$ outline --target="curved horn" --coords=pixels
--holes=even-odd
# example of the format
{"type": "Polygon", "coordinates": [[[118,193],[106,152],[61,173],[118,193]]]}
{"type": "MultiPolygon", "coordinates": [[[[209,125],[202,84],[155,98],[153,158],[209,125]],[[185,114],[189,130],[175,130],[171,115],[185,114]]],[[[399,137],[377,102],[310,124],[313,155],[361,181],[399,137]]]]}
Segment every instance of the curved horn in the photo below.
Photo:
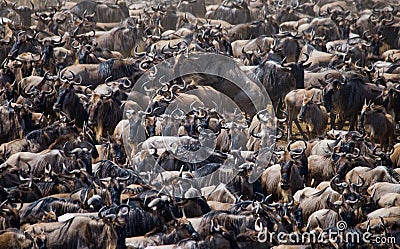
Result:
{"type": "Polygon", "coordinates": [[[288,116],[287,112],[281,110],[281,111],[284,115],[285,117],[281,119],[277,119],[278,122],[281,123],[285,123],[287,121],[288,117],[288,116]]]}
{"type": "Polygon", "coordinates": [[[127,210],[121,213],[121,214],[125,216],[126,215],[130,212],[130,206],[125,204],[123,204],[119,206],[117,210],[117,214],[119,213],[122,208],[127,208],[127,210]]]}
{"type": "Polygon", "coordinates": [[[113,95],[113,91],[110,89],[109,88],[107,94],[104,94],[100,97],[105,98],[109,98],[113,95]]]}
{"type": "Polygon", "coordinates": [[[124,89],[128,89],[133,87],[134,85],[134,83],[128,78],[127,77],[126,81],[124,81],[122,85],[124,89]]]}
{"type": "Polygon", "coordinates": [[[358,180],[362,181],[361,182],[356,184],[353,184],[354,186],[358,188],[362,187],[365,183],[365,180],[360,176],[358,176],[358,180]]]}
{"type": "Polygon", "coordinates": [[[350,154],[350,157],[354,159],[360,157],[360,150],[357,148],[353,149],[356,151],[356,155],[352,154],[350,154]]]}
{"type": "Polygon", "coordinates": [[[289,152],[291,152],[291,147],[290,149],[291,145],[296,141],[292,140],[288,142],[290,143],[287,144],[286,150],[289,152]]]}
{"type": "Polygon", "coordinates": [[[260,139],[262,139],[262,137],[257,134],[254,133],[254,130],[258,127],[256,126],[250,131],[250,135],[253,137],[260,139]]]}
{"type": "Polygon", "coordinates": [[[45,91],[42,93],[46,96],[44,97],[49,97],[54,96],[57,92],[54,86],[55,85],[52,85],[48,83],[45,84],[48,85],[51,89],[49,91],[45,91]]]}

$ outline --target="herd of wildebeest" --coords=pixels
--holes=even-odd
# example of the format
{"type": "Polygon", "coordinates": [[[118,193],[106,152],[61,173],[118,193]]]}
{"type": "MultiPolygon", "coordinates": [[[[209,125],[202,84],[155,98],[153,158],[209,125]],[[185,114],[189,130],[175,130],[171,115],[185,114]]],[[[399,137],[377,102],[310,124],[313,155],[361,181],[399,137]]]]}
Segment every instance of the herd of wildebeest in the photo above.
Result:
{"type": "MultiPolygon", "coordinates": [[[[400,115],[400,5],[398,1],[382,0],[293,0],[218,0],[119,1],[108,3],[91,1],[71,2],[60,0],[26,6],[5,0],[0,3],[0,248],[247,248],[400,248],[400,147],[397,143],[400,115]],[[171,71],[182,71],[181,62],[191,54],[217,54],[234,61],[260,85],[249,81],[243,88],[221,76],[199,73],[172,78],[156,66],[165,61],[171,71]],[[216,142],[208,157],[201,161],[182,160],[174,154],[182,148],[187,152],[196,152],[208,138],[216,142]],[[308,233],[316,236],[336,232],[342,240],[325,236],[319,241],[293,241],[272,236],[265,240],[263,231],[299,236],[308,233]],[[260,86],[267,92],[272,104],[261,110],[252,104],[261,95],[260,86]],[[221,92],[239,107],[219,109],[218,97],[221,92]],[[208,185],[199,186],[195,180],[211,176],[219,172],[208,185]],[[361,236],[367,234],[370,241],[344,239],[348,234],[361,236]],[[167,109],[176,100],[185,108],[167,109]],[[250,179],[256,169],[261,171],[259,179],[250,179]],[[145,73],[150,81],[136,84],[145,73]],[[170,141],[175,150],[166,149],[166,141],[170,141]],[[337,225],[345,221],[346,230],[337,225]],[[142,94],[131,89],[143,89],[142,94]]],[[[222,66],[218,61],[205,61],[212,67],[222,66]]],[[[235,74],[228,69],[225,74],[235,74]]]]}

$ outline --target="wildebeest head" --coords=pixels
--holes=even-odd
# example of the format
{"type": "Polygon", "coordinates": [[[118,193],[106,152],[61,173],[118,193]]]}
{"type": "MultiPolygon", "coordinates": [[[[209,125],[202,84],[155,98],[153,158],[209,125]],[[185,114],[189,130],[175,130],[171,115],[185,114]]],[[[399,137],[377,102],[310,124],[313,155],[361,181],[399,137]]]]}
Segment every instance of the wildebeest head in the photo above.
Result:
{"type": "Polygon", "coordinates": [[[302,215],[302,209],[298,207],[297,203],[296,205],[292,196],[289,197],[290,201],[282,203],[275,203],[269,204],[268,199],[273,195],[269,195],[261,202],[262,206],[265,211],[274,211],[274,215],[278,222],[275,226],[275,229],[282,232],[291,232],[295,231],[296,232],[304,227],[304,223],[302,215]]]}
{"type": "Polygon", "coordinates": [[[66,105],[70,104],[72,100],[71,96],[73,96],[70,94],[74,94],[74,89],[72,84],[65,83],[59,88],[59,92],[55,103],[53,107],[54,110],[56,111],[60,111],[65,103],[65,105],[66,105]]]}
{"type": "Polygon", "coordinates": [[[64,154],[68,157],[74,157],[77,161],[80,166],[80,168],[84,168],[90,174],[92,174],[92,153],[95,149],[93,145],[85,141],[83,142],[79,142],[74,144],[67,142],[64,144],[63,149],[64,154]]]}
{"type": "Polygon", "coordinates": [[[324,105],[327,111],[330,112],[332,108],[332,99],[333,95],[340,91],[342,87],[346,85],[347,83],[347,78],[344,78],[344,81],[341,81],[337,79],[329,80],[327,78],[329,74],[327,74],[326,73],[325,78],[327,85],[324,87],[323,92],[323,99],[324,105]]]}
{"type": "Polygon", "coordinates": [[[138,141],[142,141],[140,140],[145,138],[144,137],[140,138],[145,134],[147,138],[155,135],[155,117],[150,116],[146,117],[151,113],[142,112],[144,111],[128,110],[127,115],[129,122],[129,129],[128,140],[129,142],[138,141]],[[146,128],[143,130],[141,129],[146,128]],[[143,120],[144,117],[144,122],[143,120]]]}
{"type": "Polygon", "coordinates": [[[376,166],[380,166],[382,165],[392,169],[393,163],[390,157],[393,153],[394,152],[394,148],[391,144],[389,147],[390,148],[389,151],[385,152],[381,151],[377,151],[377,146],[374,147],[373,152],[373,157],[376,157],[376,166]]]}
{"type": "Polygon", "coordinates": [[[12,95],[13,88],[12,85],[15,80],[15,75],[10,68],[0,68],[0,86],[4,87],[6,90],[6,92],[8,99],[11,99],[12,95]]]}
{"type": "Polygon", "coordinates": [[[176,243],[183,239],[188,238],[199,239],[199,235],[195,230],[192,225],[190,221],[184,217],[182,218],[178,218],[169,222],[168,224],[170,229],[173,229],[173,232],[165,234],[162,240],[166,244],[176,243]]]}
{"type": "Polygon", "coordinates": [[[163,114],[158,118],[161,122],[162,129],[162,133],[163,135],[172,136],[177,135],[180,123],[183,118],[184,120],[184,113],[183,111],[179,109],[175,109],[171,114],[163,114]]]}
{"type": "Polygon", "coordinates": [[[304,119],[305,113],[306,113],[309,106],[313,104],[312,101],[313,95],[311,96],[307,96],[305,93],[303,99],[303,100],[300,111],[298,115],[298,119],[301,121],[305,120],[304,119]]]}
{"type": "Polygon", "coordinates": [[[338,179],[344,179],[347,172],[348,172],[356,165],[358,161],[357,161],[360,156],[360,150],[357,148],[355,148],[351,151],[347,152],[342,152],[342,146],[337,146],[333,148],[333,150],[331,156],[335,169],[335,171],[338,175],[340,178],[338,179]]]}
{"type": "Polygon", "coordinates": [[[366,98],[362,107],[361,113],[358,124],[359,124],[360,128],[364,129],[364,120],[365,116],[371,113],[372,110],[373,112],[373,102],[372,104],[370,100],[367,104],[366,98]]]}
{"type": "Polygon", "coordinates": [[[173,220],[177,219],[176,218],[179,214],[179,209],[177,205],[175,205],[175,200],[171,198],[172,197],[166,195],[158,194],[154,199],[148,203],[146,208],[147,208],[155,212],[159,215],[161,215],[166,222],[173,220]]]}
{"type": "Polygon", "coordinates": [[[54,87],[55,86],[45,81],[53,79],[49,77],[48,76],[47,72],[44,77],[43,75],[43,80],[38,84],[38,88],[37,86],[31,86],[29,90],[26,89],[28,85],[27,85],[22,89],[21,94],[24,98],[29,99],[32,103],[36,111],[41,112],[46,112],[46,104],[49,100],[51,98],[57,93],[54,87]]]}
{"type": "MultiPolygon", "coordinates": [[[[72,73],[72,77],[70,78],[66,78],[63,76],[61,76],[60,82],[61,80],[62,84],[59,88],[59,90],[58,95],[53,107],[54,110],[57,111],[63,110],[63,107],[71,105],[74,106],[74,103],[73,103],[76,99],[76,93],[74,87],[74,85],[79,85],[81,82],[81,77],[79,82],[72,80],[74,77],[74,73],[72,73]]],[[[86,89],[85,92],[86,94],[86,89]]]]}
{"type": "Polygon", "coordinates": [[[110,88],[108,94],[102,94],[96,93],[92,94],[92,95],[89,101],[88,111],[89,115],[88,124],[91,125],[96,125],[98,122],[99,113],[103,108],[103,106],[106,106],[108,102],[112,102],[112,92],[110,88]]]}
{"type": "MultiPolygon", "coordinates": [[[[0,226],[4,230],[8,228],[19,228],[20,226],[20,217],[18,213],[19,210],[13,206],[13,202],[8,199],[5,200],[5,201],[0,204],[0,212],[4,218],[4,220],[0,226]]],[[[22,203],[20,207],[21,209],[22,207],[22,203]]]]}
{"type": "MultiPolygon", "coordinates": [[[[300,175],[299,170],[297,164],[301,167],[305,166],[301,159],[302,159],[305,148],[300,149],[290,150],[290,142],[287,147],[287,151],[284,151],[279,160],[279,163],[281,167],[281,177],[280,186],[282,189],[287,190],[291,188],[292,180],[295,175],[300,175]]],[[[308,164],[306,167],[308,168],[308,164]]]]}
{"type": "MultiPolygon", "coordinates": [[[[292,170],[293,164],[294,166],[294,162],[291,158],[287,157],[285,162],[282,161],[281,164],[281,180],[280,184],[282,189],[289,189],[290,187],[290,178],[292,170]]],[[[296,167],[295,165],[294,167],[296,167]]]]}
{"type": "Polygon", "coordinates": [[[106,224],[108,224],[117,226],[121,227],[125,225],[127,216],[128,216],[130,209],[131,208],[127,205],[123,204],[116,207],[112,207],[108,209],[107,208],[106,206],[100,209],[98,213],[98,217],[104,220],[106,224]]]}
{"type": "Polygon", "coordinates": [[[106,149],[108,154],[109,155],[105,157],[109,159],[109,160],[113,160],[116,163],[124,163],[126,158],[125,151],[123,147],[122,139],[120,135],[117,135],[113,137],[109,136],[108,139],[108,141],[106,143],[107,148],[106,149]]]}
{"type": "Polygon", "coordinates": [[[342,200],[352,207],[357,208],[361,206],[362,204],[361,202],[362,196],[359,192],[365,183],[364,179],[360,177],[357,183],[347,182],[343,182],[339,183],[340,179],[338,174],[331,180],[330,184],[331,188],[342,195],[342,200]]]}
{"type": "Polygon", "coordinates": [[[282,69],[286,70],[291,71],[296,83],[296,89],[300,89],[304,88],[304,68],[305,68],[309,67],[312,63],[311,61],[307,63],[304,63],[309,59],[309,55],[308,54],[304,54],[306,55],[306,59],[304,60],[302,60],[296,63],[295,62],[285,63],[286,58],[281,62],[282,69]]]}
{"type": "Polygon", "coordinates": [[[53,56],[54,60],[54,64],[57,70],[58,69],[60,71],[66,67],[67,66],[72,65],[72,63],[74,60],[74,54],[67,50],[63,48],[55,48],[54,51],[53,56]]]}
{"type": "Polygon", "coordinates": [[[146,116],[145,121],[145,127],[146,137],[150,137],[155,136],[156,128],[156,120],[154,116],[146,116]]]}
{"type": "Polygon", "coordinates": [[[77,55],[79,64],[86,64],[90,63],[89,61],[89,57],[91,53],[92,53],[94,48],[92,45],[88,44],[83,44],[85,45],[80,45],[77,47],[73,47],[77,49],[77,55]]]}
{"type": "Polygon", "coordinates": [[[155,96],[154,97],[151,101],[151,102],[147,108],[146,112],[148,112],[156,116],[159,116],[165,112],[165,110],[168,106],[172,100],[172,96],[166,96],[166,95],[165,91],[164,93],[161,92],[155,96]]]}
{"type": "Polygon", "coordinates": [[[386,83],[386,88],[382,91],[381,95],[376,98],[379,99],[387,109],[388,110],[397,109],[394,107],[400,103],[400,85],[398,84],[396,84],[386,83]]]}

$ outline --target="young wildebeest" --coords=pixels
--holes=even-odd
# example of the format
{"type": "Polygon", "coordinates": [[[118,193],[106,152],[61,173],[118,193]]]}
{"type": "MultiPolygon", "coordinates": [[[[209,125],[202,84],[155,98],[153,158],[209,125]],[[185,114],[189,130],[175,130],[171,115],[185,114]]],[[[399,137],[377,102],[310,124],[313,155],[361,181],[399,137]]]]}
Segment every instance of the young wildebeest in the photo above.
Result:
{"type": "Polygon", "coordinates": [[[300,132],[302,136],[304,136],[303,131],[297,119],[297,117],[300,112],[301,107],[303,102],[303,96],[306,95],[313,95],[313,97],[311,98],[313,102],[318,102],[322,101],[323,96],[322,90],[314,88],[308,90],[306,89],[297,89],[293,90],[286,95],[284,101],[286,108],[287,116],[288,114],[287,135],[288,141],[292,140],[293,133],[292,132],[292,127],[293,121],[300,132]]]}
{"type": "Polygon", "coordinates": [[[384,151],[387,151],[389,145],[393,143],[393,138],[395,127],[393,119],[391,115],[387,114],[385,109],[381,106],[377,106],[373,104],[369,103],[368,106],[365,102],[360,115],[359,125],[369,134],[371,142],[374,147],[375,141],[379,141],[380,144],[384,151]]]}
{"type": "Polygon", "coordinates": [[[298,117],[299,120],[303,122],[304,121],[306,125],[307,133],[308,138],[310,139],[323,134],[327,126],[328,119],[328,115],[326,109],[322,106],[317,103],[312,103],[313,96],[307,96],[305,93],[303,101],[298,117]]]}

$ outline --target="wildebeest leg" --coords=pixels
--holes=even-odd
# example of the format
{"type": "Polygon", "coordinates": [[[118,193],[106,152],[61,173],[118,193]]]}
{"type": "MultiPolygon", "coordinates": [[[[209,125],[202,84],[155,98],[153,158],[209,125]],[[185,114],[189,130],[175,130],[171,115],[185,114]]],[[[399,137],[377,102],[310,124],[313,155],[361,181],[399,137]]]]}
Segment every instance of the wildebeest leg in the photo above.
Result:
{"type": "MultiPolygon", "coordinates": [[[[375,147],[375,137],[373,132],[372,131],[370,135],[370,139],[371,141],[372,147],[375,147]]],[[[382,148],[382,143],[381,146],[382,148]]]]}
{"type": "Polygon", "coordinates": [[[283,108],[281,107],[283,107],[283,103],[282,98],[279,98],[277,105],[275,106],[275,110],[274,108],[276,114],[280,112],[282,112],[283,108]]]}
{"type": "Polygon", "coordinates": [[[294,121],[296,125],[296,126],[298,129],[300,133],[305,140],[309,140],[308,139],[301,127],[297,119],[294,119],[294,121]]]}
{"type": "Polygon", "coordinates": [[[100,141],[102,136],[103,130],[104,129],[100,126],[96,126],[95,128],[94,126],[94,130],[97,142],[100,143],[102,142],[100,141]]]}
{"type": "Polygon", "coordinates": [[[331,130],[334,130],[335,128],[335,123],[336,115],[333,110],[332,112],[331,110],[330,114],[330,118],[331,130]]]}
{"type": "Polygon", "coordinates": [[[357,115],[353,115],[350,117],[349,126],[349,131],[355,130],[357,118],[357,115]]]}
{"type": "Polygon", "coordinates": [[[388,143],[386,147],[387,151],[390,149],[390,145],[393,145],[395,142],[395,138],[394,134],[391,134],[387,140],[389,141],[387,141],[388,143]]]}
{"type": "Polygon", "coordinates": [[[379,142],[382,149],[382,151],[386,152],[387,150],[387,138],[384,138],[384,136],[380,136],[379,138],[379,142]]]}
{"type": "Polygon", "coordinates": [[[338,115],[338,124],[337,129],[342,130],[345,122],[345,118],[343,114],[342,113],[338,115]]]}
{"type": "MultiPolygon", "coordinates": [[[[306,126],[306,132],[309,139],[313,138],[312,137],[312,132],[308,126],[306,126]]],[[[309,140],[307,138],[304,139],[309,140]]]]}
{"type": "Polygon", "coordinates": [[[288,141],[290,141],[292,137],[293,133],[292,128],[293,120],[296,119],[292,116],[294,116],[293,111],[294,113],[293,109],[291,112],[287,107],[286,112],[290,115],[288,115],[287,132],[287,137],[288,141]]]}
{"type": "Polygon", "coordinates": [[[89,249],[89,247],[85,242],[80,239],[78,239],[77,247],[75,248],[80,249],[89,249]]]}

